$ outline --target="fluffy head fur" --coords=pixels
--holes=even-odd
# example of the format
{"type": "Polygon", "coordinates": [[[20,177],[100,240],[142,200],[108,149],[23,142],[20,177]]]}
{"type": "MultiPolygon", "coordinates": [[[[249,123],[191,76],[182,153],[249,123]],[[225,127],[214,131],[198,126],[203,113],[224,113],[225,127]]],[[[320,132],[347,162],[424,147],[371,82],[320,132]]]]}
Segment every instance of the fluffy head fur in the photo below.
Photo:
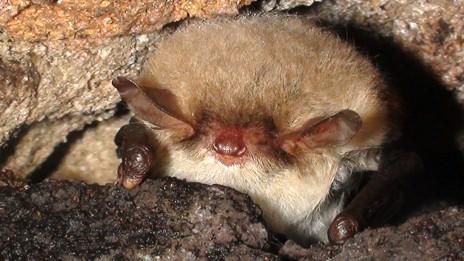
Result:
{"type": "Polygon", "coordinates": [[[254,16],[231,19],[219,18],[203,22],[197,21],[184,26],[162,42],[147,63],[137,83],[148,92],[150,88],[167,89],[175,95],[179,110],[185,120],[198,127],[197,134],[187,140],[176,139],[175,133],[168,129],[154,131],[154,138],[158,146],[161,159],[156,170],[163,174],[209,184],[221,184],[249,194],[264,211],[264,217],[275,231],[302,241],[312,239],[327,240],[326,229],[343,204],[342,198],[329,197],[333,183],[340,175],[349,176],[346,169],[342,167],[342,158],[349,152],[374,148],[382,145],[391,126],[384,94],[384,85],[378,72],[366,59],[347,44],[303,19],[290,16],[254,16]],[[245,128],[264,129],[263,133],[287,134],[300,128],[309,120],[329,116],[346,109],[354,110],[361,117],[363,124],[355,136],[344,146],[329,146],[303,150],[295,157],[275,148],[271,142],[257,144],[242,164],[227,166],[218,161],[210,146],[212,135],[210,130],[217,124],[245,128]]]}

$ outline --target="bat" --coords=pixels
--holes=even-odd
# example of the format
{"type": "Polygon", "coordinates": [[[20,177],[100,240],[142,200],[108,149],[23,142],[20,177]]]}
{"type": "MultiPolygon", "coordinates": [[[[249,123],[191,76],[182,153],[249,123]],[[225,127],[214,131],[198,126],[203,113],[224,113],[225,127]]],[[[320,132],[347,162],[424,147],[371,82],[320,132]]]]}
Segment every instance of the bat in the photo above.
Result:
{"type": "Polygon", "coordinates": [[[233,18],[217,18],[205,21],[194,21],[182,26],[158,45],[135,81],[119,76],[112,83],[135,117],[116,134],[117,154],[123,159],[118,170],[118,178],[121,185],[129,189],[135,187],[147,177],[170,176],[194,182],[224,185],[248,194],[263,211],[264,219],[273,231],[303,244],[315,241],[341,243],[368,225],[374,217],[391,210],[388,203],[399,177],[416,170],[421,161],[414,154],[388,150],[388,145],[400,136],[401,108],[395,94],[384,80],[378,69],[352,46],[301,17],[284,15],[256,15],[233,18]],[[374,172],[369,182],[351,199],[360,186],[361,172],[374,172]]]}

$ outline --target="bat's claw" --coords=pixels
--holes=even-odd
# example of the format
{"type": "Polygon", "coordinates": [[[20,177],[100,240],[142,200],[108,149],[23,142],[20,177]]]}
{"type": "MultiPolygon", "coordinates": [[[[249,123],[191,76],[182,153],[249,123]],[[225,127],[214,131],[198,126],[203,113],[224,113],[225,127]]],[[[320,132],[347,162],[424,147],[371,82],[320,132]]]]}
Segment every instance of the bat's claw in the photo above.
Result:
{"type": "Polygon", "coordinates": [[[348,239],[352,237],[359,232],[360,228],[360,223],[358,219],[351,215],[343,212],[337,216],[332,223],[329,228],[328,232],[328,236],[331,243],[336,244],[342,244],[348,239]]]}
{"type": "Polygon", "coordinates": [[[126,148],[122,154],[122,161],[118,169],[118,183],[124,187],[124,188],[131,189],[140,184],[149,173],[154,161],[153,154],[151,150],[148,146],[144,145],[135,145],[127,149],[126,148]]]}

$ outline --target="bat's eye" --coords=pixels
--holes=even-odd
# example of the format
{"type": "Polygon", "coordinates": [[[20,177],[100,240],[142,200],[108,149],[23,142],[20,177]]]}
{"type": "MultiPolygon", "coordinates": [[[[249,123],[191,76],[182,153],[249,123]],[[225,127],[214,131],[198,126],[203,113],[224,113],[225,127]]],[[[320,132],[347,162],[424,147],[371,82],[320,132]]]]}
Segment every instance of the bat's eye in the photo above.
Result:
{"type": "Polygon", "coordinates": [[[215,140],[213,145],[213,149],[219,154],[227,156],[241,157],[246,151],[246,147],[244,142],[242,133],[234,131],[226,131],[228,132],[223,132],[218,135],[215,140]]]}

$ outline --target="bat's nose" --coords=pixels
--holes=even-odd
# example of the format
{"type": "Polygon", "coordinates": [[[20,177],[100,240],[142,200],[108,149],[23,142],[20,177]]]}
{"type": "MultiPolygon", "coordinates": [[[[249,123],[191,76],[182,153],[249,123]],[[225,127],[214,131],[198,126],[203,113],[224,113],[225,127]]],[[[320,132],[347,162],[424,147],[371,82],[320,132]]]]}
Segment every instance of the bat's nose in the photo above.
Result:
{"type": "Polygon", "coordinates": [[[241,133],[233,132],[222,133],[217,136],[213,144],[213,149],[218,153],[222,155],[240,157],[246,152],[246,148],[245,144],[243,140],[243,136],[241,133]]]}

